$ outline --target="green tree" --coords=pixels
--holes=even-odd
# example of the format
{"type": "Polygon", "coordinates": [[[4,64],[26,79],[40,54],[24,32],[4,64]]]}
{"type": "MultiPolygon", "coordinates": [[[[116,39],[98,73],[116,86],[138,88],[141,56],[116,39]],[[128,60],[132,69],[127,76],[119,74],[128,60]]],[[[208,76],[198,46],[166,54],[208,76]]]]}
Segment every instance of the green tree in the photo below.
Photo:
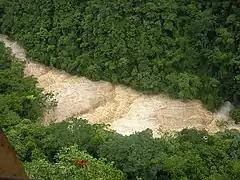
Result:
{"type": "Polygon", "coordinates": [[[3,43],[0,43],[0,93],[0,125],[4,128],[8,128],[8,126],[14,125],[18,123],[22,119],[26,118],[36,122],[42,117],[45,104],[46,96],[42,94],[42,89],[36,87],[37,80],[31,77],[24,77],[23,70],[24,66],[23,63],[19,62],[11,56],[10,50],[5,48],[3,43]]]}
{"type": "Polygon", "coordinates": [[[240,108],[236,108],[230,111],[230,115],[237,125],[238,124],[240,123],[240,108]]]}
{"type": "Polygon", "coordinates": [[[106,163],[106,159],[101,159],[97,160],[85,152],[82,152],[78,150],[77,146],[71,146],[67,148],[63,148],[60,152],[56,154],[55,158],[56,162],[52,163],[48,162],[46,159],[42,158],[37,159],[31,162],[27,162],[24,164],[26,172],[30,178],[34,178],[49,179],[53,180],[57,179],[61,180],[68,179],[70,180],[75,179],[91,180],[93,179],[120,180],[124,179],[123,173],[119,170],[113,167],[113,163],[106,163]],[[88,168],[86,169],[74,163],[75,160],[88,160],[88,168]]]}

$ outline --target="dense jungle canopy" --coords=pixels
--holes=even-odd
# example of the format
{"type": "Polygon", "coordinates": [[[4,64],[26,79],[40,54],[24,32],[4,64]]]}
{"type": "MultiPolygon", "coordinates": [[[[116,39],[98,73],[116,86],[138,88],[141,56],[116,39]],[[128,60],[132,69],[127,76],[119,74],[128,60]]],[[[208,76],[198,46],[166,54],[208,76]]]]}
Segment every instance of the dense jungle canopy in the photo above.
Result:
{"type": "MultiPolygon", "coordinates": [[[[2,0],[0,4],[0,32],[21,43],[26,49],[29,57],[44,64],[95,80],[103,80],[127,85],[139,90],[149,93],[156,93],[163,92],[176,98],[187,99],[200,99],[211,111],[217,108],[225,101],[231,101],[238,108],[240,101],[240,3],[236,0],[153,0],[149,1],[141,0],[129,0],[109,1],[91,0],[87,1],[71,0],[2,0]]],[[[72,118],[67,121],[46,126],[42,125],[40,121],[49,95],[44,95],[42,89],[36,87],[36,79],[29,77],[24,77],[22,63],[17,61],[10,55],[10,51],[0,42],[0,124],[19,156],[29,177],[55,180],[60,179],[126,179],[203,180],[233,180],[240,179],[240,133],[234,130],[222,132],[211,135],[204,131],[198,131],[194,129],[185,129],[173,136],[164,136],[160,138],[152,138],[151,131],[147,130],[130,136],[123,136],[112,131],[105,130],[107,126],[98,124],[90,125],[86,120],[72,118]],[[72,162],[76,159],[89,159],[89,169],[82,168],[72,162]]],[[[240,109],[236,108],[230,113],[236,122],[240,122],[240,109]]]]}

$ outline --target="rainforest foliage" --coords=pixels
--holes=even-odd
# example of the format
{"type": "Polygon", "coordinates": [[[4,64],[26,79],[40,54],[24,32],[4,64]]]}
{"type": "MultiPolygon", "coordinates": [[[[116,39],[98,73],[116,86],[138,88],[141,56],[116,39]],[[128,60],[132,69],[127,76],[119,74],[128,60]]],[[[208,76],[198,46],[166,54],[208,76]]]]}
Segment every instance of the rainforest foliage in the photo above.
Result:
{"type": "Polygon", "coordinates": [[[92,125],[88,124],[86,120],[71,118],[66,121],[45,126],[39,123],[47,97],[43,94],[41,89],[37,88],[35,79],[23,76],[23,67],[21,63],[17,62],[10,55],[10,51],[4,48],[3,43],[0,43],[0,85],[1,89],[0,110],[0,125],[4,130],[10,142],[15,149],[20,159],[23,163],[28,176],[37,179],[62,180],[67,179],[72,180],[77,179],[90,180],[94,179],[115,180],[120,180],[124,179],[135,180],[139,179],[148,180],[226,180],[233,180],[240,179],[240,135],[239,131],[228,131],[210,135],[204,131],[198,131],[194,129],[186,129],[173,136],[164,136],[161,138],[152,138],[152,132],[148,130],[128,136],[123,136],[112,131],[107,131],[107,126],[96,124],[92,125]],[[75,159],[88,160],[88,168],[83,168],[73,163],[75,159]]]}
{"type": "Polygon", "coordinates": [[[236,108],[230,111],[230,115],[237,125],[238,124],[240,123],[240,108],[236,108]]]}
{"type": "Polygon", "coordinates": [[[35,87],[37,82],[35,79],[28,77],[24,77],[23,70],[23,63],[18,61],[14,61],[9,50],[4,48],[4,44],[0,41],[0,123],[3,128],[7,128],[10,126],[17,125],[21,120],[26,119],[30,119],[35,122],[40,118],[43,112],[43,109],[45,102],[46,97],[40,93],[43,91],[40,89],[35,87]]]}
{"type": "Polygon", "coordinates": [[[1,32],[19,41],[27,48],[28,56],[49,66],[53,66],[71,73],[85,76],[94,80],[104,80],[128,85],[136,89],[146,92],[164,92],[176,98],[187,99],[200,98],[209,109],[217,108],[224,101],[232,101],[234,95],[240,91],[240,7],[238,0],[129,0],[110,1],[90,0],[86,1],[72,0],[7,0],[2,2],[2,7],[1,32]]]}
{"type": "MultiPolygon", "coordinates": [[[[116,2],[107,0],[103,2],[98,0],[81,1],[77,0],[1,0],[0,5],[0,31],[23,44],[29,56],[44,64],[68,71],[73,74],[82,75],[95,80],[104,80],[128,85],[136,89],[146,92],[164,92],[176,98],[187,99],[197,98],[202,100],[209,109],[217,108],[224,100],[234,101],[235,106],[239,106],[240,98],[240,8],[237,0],[120,0],[116,2]]],[[[85,120],[72,118],[60,123],[43,126],[40,122],[48,96],[43,94],[41,89],[36,87],[36,80],[31,77],[23,77],[23,64],[14,60],[9,51],[0,42],[0,125],[4,130],[22,162],[29,177],[54,180],[59,179],[101,179],[108,180],[133,179],[155,180],[159,179],[170,180],[233,180],[240,179],[240,132],[232,130],[211,135],[204,131],[198,131],[194,129],[185,129],[172,137],[167,135],[160,138],[152,138],[152,132],[148,130],[128,136],[123,136],[111,131],[107,131],[107,126],[95,124],[91,125],[85,120]],[[75,159],[88,159],[88,168],[86,169],[73,163],[75,159]]],[[[231,111],[232,117],[239,123],[239,107],[231,111]]]]}

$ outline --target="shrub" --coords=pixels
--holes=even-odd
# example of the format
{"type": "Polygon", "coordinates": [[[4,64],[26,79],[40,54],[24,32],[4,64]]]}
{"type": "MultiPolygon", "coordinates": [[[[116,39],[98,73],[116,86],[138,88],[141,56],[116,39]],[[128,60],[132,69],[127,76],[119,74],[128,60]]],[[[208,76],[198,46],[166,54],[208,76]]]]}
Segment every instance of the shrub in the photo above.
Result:
{"type": "Polygon", "coordinates": [[[239,124],[240,122],[240,108],[236,108],[232,110],[231,109],[230,114],[231,118],[235,121],[236,124],[239,124]]]}

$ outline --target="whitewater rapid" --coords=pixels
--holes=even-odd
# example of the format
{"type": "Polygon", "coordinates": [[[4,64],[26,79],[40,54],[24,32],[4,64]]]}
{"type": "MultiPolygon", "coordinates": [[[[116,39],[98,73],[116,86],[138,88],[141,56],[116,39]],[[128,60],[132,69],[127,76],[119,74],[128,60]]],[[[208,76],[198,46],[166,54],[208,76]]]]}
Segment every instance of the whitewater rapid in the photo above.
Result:
{"type": "Polygon", "coordinates": [[[180,100],[172,99],[167,96],[162,94],[156,95],[145,95],[130,88],[118,85],[116,86],[110,83],[102,81],[95,82],[83,77],[77,76],[73,76],[65,72],[39,64],[27,58],[24,49],[16,42],[11,41],[4,35],[0,35],[0,41],[3,41],[7,47],[11,49],[13,54],[17,59],[25,61],[26,66],[24,72],[26,76],[33,76],[37,78],[39,87],[43,88],[45,92],[54,94],[58,103],[55,108],[45,111],[43,122],[44,124],[48,124],[50,122],[60,122],[71,116],[86,118],[91,123],[103,123],[110,124],[110,128],[124,135],[129,135],[137,131],[141,131],[148,128],[153,130],[153,134],[155,137],[159,135],[159,132],[174,131],[179,131],[185,128],[191,128],[204,129],[210,132],[216,132],[228,128],[240,128],[234,125],[232,121],[228,120],[228,126],[221,128],[216,125],[216,120],[220,113],[215,114],[203,108],[202,104],[199,100],[187,101],[184,102],[180,100]]]}

